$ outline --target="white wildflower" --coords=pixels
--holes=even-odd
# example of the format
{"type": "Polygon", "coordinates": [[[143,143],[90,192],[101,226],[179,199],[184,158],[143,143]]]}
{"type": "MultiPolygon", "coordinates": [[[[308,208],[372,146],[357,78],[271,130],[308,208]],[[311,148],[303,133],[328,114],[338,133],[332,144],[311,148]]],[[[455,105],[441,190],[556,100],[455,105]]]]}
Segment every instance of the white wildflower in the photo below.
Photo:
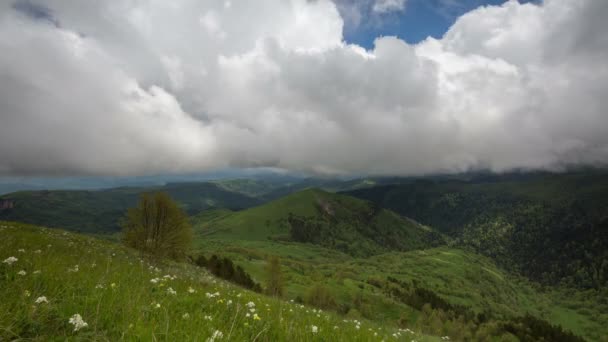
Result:
{"type": "Polygon", "coordinates": [[[24,270],[22,270],[18,272],[19,275],[24,276],[28,273],[24,270]]]}
{"type": "Polygon", "coordinates": [[[251,301],[247,303],[246,306],[250,308],[254,308],[255,307],[255,303],[251,301]]]}
{"type": "Polygon", "coordinates": [[[188,290],[189,293],[192,294],[196,292],[192,287],[189,287],[188,290]]]}
{"type": "Polygon", "coordinates": [[[87,324],[82,318],[80,314],[75,314],[69,319],[69,323],[73,325],[74,325],[74,331],[77,331],[88,326],[88,322],[87,324]]]}
{"type": "Polygon", "coordinates": [[[189,313],[184,313],[182,316],[183,319],[189,319],[190,317],[189,313]]]}
{"type": "Polygon", "coordinates": [[[171,295],[176,295],[176,291],[174,290],[170,287],[167,289],[167,293],[171,295]]]}
{"type": "Polygon", "coordinates": [[[205,315],[204,318],[204,320],[212,321],[212,317],[208,315],[205,315]]]}
{"type": "Polygon", "coordinates": [[[35,250],[34,253],[36,254],[40,254],[42,252],[39,248],[38,250],[35,250]]]}
{"type": "Polygon", "coordinates": [[[314,325],[311,326],[312,333],[317,333],[318,331],[318,327],[314,325]]]}
{"type": "Polygon", "coordinates": [[[40,296],[42,297],[38,297],[35,301],[36,304],[47,303],[48,303],[48,301],[46,297],[44,296],[40,296]]]}
{"type": "Polygon", "coordinates": [[[156,284],[161,280],[158,278],[154,278],[150,280],[151,283],[156,284]]]}
{"type": "Polygon", "coordinates": [[[39,274],[42,272],[40,270],[36,270],[32,273],[35,274],[39,274]]]}
{"type": "Polygon", "coordinates": [[[12,256],[10,257],[9,257],[2,262],[5,263],[9,265],[11,265],[15,262],[19,260],[16,257],[12,256]]]}
{"type": "Polygon", "coordinates": [[[211,337],[210,336],[207,340],[207,342],[214,342],[215,340],[219,340],[223,338],[223,336],[224,336],[222,332],[218,330],[215,330],[211,337]]]}
{"type": "Polygon", "coordinates": [[[25,253],[25,250],[23,249],[18,249],[18,252],[21,253],[25,253]]]}

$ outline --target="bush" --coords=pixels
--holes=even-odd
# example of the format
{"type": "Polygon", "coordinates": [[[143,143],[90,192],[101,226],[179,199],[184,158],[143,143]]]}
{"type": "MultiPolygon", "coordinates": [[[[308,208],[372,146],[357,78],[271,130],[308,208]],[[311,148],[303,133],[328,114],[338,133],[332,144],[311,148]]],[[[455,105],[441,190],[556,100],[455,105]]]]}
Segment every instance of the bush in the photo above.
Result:
{"type": "Polygon", "coordinates": [[[137,207],[128,209],[126,216],[121,224],[123,229],[123,240],[126,245],[149,255],[160,258],[167,257],[175,259],[184,259],[192,242],[193,232],[189,219],[185,212],[179,208],[178,204],[165,193],[147,193],[142,195],[137,207]]]}
{"type": "Polygon", "coordinates": [[[332,309],[336,308],[336,303],[329,289],[321,284],[315,284],[308,292],[306,298],[306,303],[313,306],[318,307],[325,309],[332,309]]]}

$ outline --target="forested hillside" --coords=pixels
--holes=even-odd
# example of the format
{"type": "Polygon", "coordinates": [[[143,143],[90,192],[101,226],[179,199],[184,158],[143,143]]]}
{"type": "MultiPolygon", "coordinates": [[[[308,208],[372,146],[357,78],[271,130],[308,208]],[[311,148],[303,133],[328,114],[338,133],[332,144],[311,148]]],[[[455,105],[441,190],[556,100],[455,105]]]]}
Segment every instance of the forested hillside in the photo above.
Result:
{"type": "Polygon", "coordinates": [[[520,179],[493,177],[489,179],[466,181],[442,180],[420,180],[402,184],[376,187],[351,191],[346,194],[368,200],[444,232],[456,239],[456,243],[493,258],[501,265],[547,284],[559,284],[587,288],[599,288],[608,286],[608,175],[604,171],[566,174],[541,174],[520,179]]]}
{"type": "Polygon", "coordinates": [[[59,227],[76,231],[99,234],[108,233],[114,233],[120,230],[119,221],[125,215],[126,209],[134,205],[141,194],[146,192],[159,191],[167,192],[171,197],[175,198],[189,214],[194,214],[209,208],[220,208],[239,209],[246,208],[259,204],[259,200],[249,196],[231,191],[212,183],[174,183],[163,186],[139,188],[120,188],[105,190],[43,191],[27,191],[8,194],[0,196],[0,203],[5,203],[0,208],[0,219],[17,221],[54,227],[59,227]]]}

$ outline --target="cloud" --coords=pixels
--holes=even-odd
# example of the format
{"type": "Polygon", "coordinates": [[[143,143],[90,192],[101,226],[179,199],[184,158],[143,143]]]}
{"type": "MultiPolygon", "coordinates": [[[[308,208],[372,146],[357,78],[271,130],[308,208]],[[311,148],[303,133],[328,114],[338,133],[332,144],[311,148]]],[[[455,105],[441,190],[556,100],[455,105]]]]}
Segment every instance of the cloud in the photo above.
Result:
{"type": "Polygon", "coordinates": [[[415,174],[486,168],[499,171],[521,168],[556,168],[569,164],[605,165],[608,160],[608,62],[608,41],[605,37],[608,2],[597,0],[547,0],[539,6],[511,1],[501,6],[481,7],[460,17],[441,40],[430,38],[414,46],[392,37],[378,38],[372,51],[343,42],[344,20],[335,4],[327,0],[262,0],[254,2],[197,2],[121,1],[85,3],[54,0],[39,2],[29,0],[27,6],[46,9],[36,16],[14,4],[0,4],[0,50],[11,52],[0,54],[0,173],[7,175],[41,174],[130,175],[170,172],[193,172],[229,166],[269,166],[301,171],[334,173],[415,174]]]}
{"type": "Polygon", "coordinates": [[[376,12],[381,13],[385,13],[399,11],[403,11],[405,8],[406,4],[406,0],[376,0],[373,6],[373,11],[376,12]]]}

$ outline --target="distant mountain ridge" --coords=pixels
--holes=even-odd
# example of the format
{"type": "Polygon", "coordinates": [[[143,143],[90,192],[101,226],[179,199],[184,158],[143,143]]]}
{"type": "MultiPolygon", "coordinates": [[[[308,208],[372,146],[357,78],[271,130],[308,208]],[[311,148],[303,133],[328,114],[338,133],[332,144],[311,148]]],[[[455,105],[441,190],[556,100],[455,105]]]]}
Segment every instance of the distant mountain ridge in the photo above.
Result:
{"type": "Polygon", "coordinates": [[[201,183],[172,183],[162,186],[135,188],[127,187],[104,190],[30,191],[13,193],[0,196],[0,202],[10,203],[11,207],[0,209],[0,219],[43,225],[90,233],[113,233],[119,231],[119,221],[123,216],[128,208],[135,205],[141,193],[153,191],[162,191],[166,192],[180,203],[185,210],[191,215],[203,210],[216,207],[236,210],[251,207],[262,203],[258,199],[239,193],[227,190],[214,183],[205,182],[201,183]]]}

